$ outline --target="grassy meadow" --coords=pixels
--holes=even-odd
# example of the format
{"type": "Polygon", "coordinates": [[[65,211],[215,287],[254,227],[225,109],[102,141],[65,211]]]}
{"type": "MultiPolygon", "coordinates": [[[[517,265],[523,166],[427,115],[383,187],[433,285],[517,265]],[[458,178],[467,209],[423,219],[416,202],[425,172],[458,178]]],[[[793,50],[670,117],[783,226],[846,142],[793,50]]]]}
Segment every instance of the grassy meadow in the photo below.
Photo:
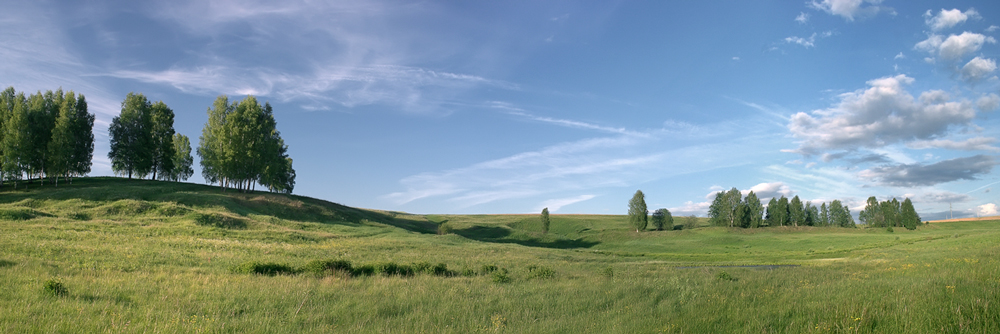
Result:
{"type": "Polygon", "coordinates": [[[108,178],[82,178],[56,186],[31,184],[28,191],[0,188],[0,333],[243,333],[247,332],[517,333],[1000,333],[1000,221],[952,222],[920,226],[916,231],[801,227],[748,230],[701,226],[693,229],[636,233],[621,215],[552,215],[551,232],[542,235],[538,215],[420,215],[353,208],[306,197],[263,193],[240,193],[203,185],[108,178]],[[347,261],[354,269],[307,270],[324,259],[347,261]],[[249,273],[245,268],[279,268],[274,275],[249,273]],[[447,271],[421,271],[428,265],[445,264],[447,271]],[[386,268],[410,268],[393,275],[378,274],[386,268]]]}

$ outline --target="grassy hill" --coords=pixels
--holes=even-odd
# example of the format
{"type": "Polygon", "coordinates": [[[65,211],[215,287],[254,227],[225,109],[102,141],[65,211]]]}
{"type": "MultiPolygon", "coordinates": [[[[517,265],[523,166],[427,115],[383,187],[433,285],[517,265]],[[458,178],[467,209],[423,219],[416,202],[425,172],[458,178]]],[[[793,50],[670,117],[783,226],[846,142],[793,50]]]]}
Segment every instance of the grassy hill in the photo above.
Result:
{"type": "Polygon", "coordinates": [[[203,185],[109,178],[83,178],[58,187],[31,185],[28,191],[0,190],[0,317],[0,332],[207,332],[234,333],[257,332],[598,332],[602,333],[681,332],[1000,332],[1000,262],[1000,221],[955,222],[890,233],[880,229],[796,228],[741,230],[702,226],[690,230],[633,232],[621,215],[552,215],[551,233],[541,234],[537,215],[419,215],[353,208],[307,197],[262,193],[240,193],[203,185]]]}

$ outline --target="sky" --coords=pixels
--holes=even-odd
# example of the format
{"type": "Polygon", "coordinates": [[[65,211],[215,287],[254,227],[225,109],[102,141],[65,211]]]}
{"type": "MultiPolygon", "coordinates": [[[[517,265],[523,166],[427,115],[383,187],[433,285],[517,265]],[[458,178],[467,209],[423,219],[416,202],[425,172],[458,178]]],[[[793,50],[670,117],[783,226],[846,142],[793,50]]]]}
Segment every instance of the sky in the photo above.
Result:
{"type": "MultiPolygon", "coordinates": [[[[211,103],[221,94],[237,100],[249,95],[270,102],[297,175],[294,193],[357,207],[420,213],[535,213],[546,207],[553,213],[624,214],[635,190],[643,190],[649,208],[668,208],[675,215],[704,215],[716,192],[734,187],[762,198],[793,195],[815,204],[840,199],[856,214],[868,197],[911,199],[923,219],[999,214],[1000,86],[996,61],[1000,53],[1000,1],[812,0],[808,1],[229,1],[0,1],[0,86],[30,93],[61,88],[85,95],[96,118],[93,176],[111,175],[107,128],[128,92],[141,93],[174,109],[176,131],[189,137],[195,149],[211,103]]],[[[188,182],[205,183],[195,155],[195,175],[188,182]]]]}

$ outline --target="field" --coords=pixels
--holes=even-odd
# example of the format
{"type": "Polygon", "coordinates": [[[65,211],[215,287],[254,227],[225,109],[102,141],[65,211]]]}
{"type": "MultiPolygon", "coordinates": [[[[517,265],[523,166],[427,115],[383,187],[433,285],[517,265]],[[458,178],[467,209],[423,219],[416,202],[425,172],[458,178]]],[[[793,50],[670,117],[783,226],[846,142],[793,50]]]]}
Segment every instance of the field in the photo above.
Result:
{"type": "Polygon", "coordinates": [[[95,333],[397,332],[402,333],[746,333],[998,333],[1000,324],[1000,220],[924,224],[915,231],[802,227],[744,230],[702,226],[692,229],[635,233],[620,215],[553,215],[551,231],[542,235],[537,215],[419,215],[352,208],[310,198],[262,193],[244,194],[204,185],[85,177],[56,187],[31,183],[29,191],[2,189],[0,202],[0,333],[88,332],[95,333]],[[315,268],[315,264],[350,263],[350,268],[315,268]],[[425,268],[441,263],[448,269],[434,272],[425,268]]]}

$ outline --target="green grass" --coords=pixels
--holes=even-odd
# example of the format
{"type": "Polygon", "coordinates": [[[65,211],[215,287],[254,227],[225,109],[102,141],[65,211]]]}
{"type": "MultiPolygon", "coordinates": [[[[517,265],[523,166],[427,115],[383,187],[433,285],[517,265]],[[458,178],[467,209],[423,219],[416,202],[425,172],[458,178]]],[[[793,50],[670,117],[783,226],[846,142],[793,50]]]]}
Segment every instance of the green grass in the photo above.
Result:
{"type": "Polygon", "coordinates": [[[28,191],[0,191],[0,292],[0,333],[85,332],[216,333],[277,332],[357,332],[454,333],[485,332],[690,333],[694,332],[869,333],[1000,333],[1000,221],[943,223],[890,233],[882,229],[796,228],[741,230],[702,226],[691,230],[634,232],[620,215],[552,215],[550,232],[542,235],[538,215],[420,215],[357,209],[306,197],[261,193],[240,193],[202,185],[107,178],[81,178],[59,186],[31,184],[28,191]],[[799,265],[770,269],[717,266],[762,265],[799,265]],[[451,234],[437,234],[441,223],[451,227],[451,234]]]}

